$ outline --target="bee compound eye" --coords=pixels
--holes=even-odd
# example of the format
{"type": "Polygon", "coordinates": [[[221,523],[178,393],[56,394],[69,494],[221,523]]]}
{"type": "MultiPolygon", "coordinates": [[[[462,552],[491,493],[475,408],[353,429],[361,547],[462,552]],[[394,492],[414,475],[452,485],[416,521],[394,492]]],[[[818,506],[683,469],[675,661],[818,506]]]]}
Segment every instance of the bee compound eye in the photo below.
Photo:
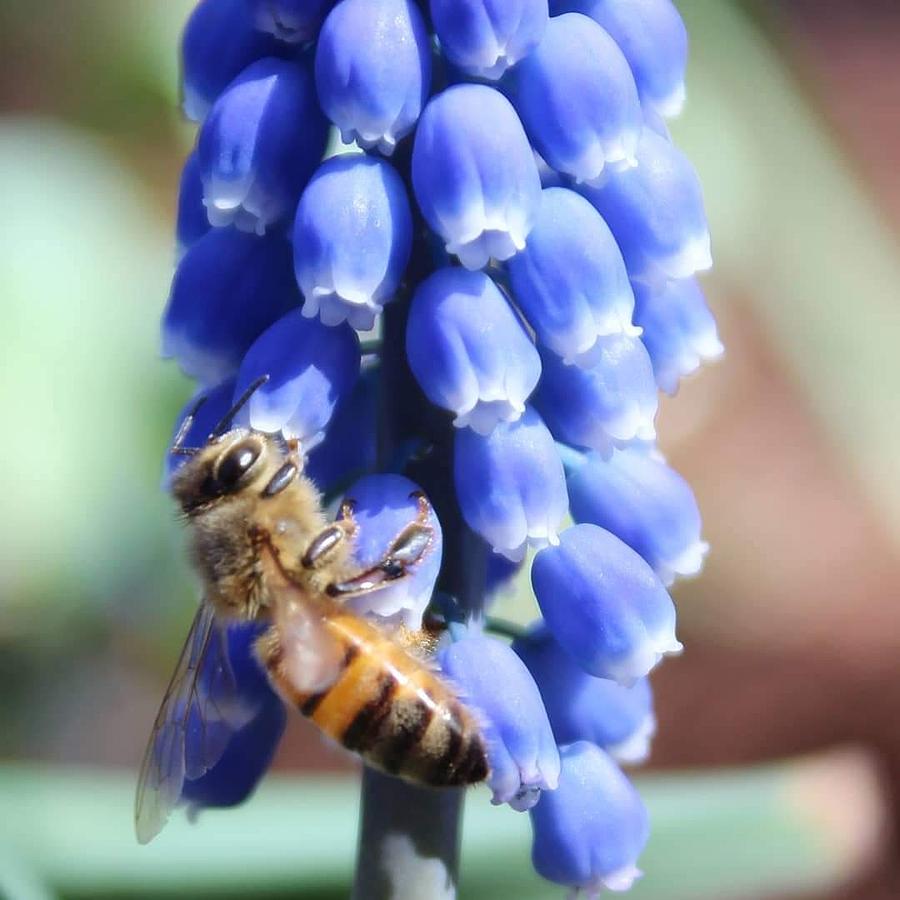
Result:
{"type": "Polygon", "coordinates": [[[260,456],[262,446],[256,441],[249,440],[240,442],[228,450],[221,460],[216,473],[216,480],[221,488],[226,491],[234,489],[260,456]]]}

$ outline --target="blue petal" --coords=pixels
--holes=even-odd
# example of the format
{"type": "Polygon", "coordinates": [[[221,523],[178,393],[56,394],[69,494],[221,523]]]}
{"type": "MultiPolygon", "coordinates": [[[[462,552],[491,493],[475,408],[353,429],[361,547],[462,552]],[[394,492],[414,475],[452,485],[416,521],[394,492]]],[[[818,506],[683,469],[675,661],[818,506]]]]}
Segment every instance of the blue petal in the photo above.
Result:
{"type": "Polygon", "coordinates": [[[650,683],[646,678],[640,679],[631,687],[624,687],[611,680],[589,675],[564,651],[545,628],[540,627],[512,646],[526,664],[540,690],[557,742],[562,745],[585,739],[601,747],[620,763],[635,764],[644,762],[649,755],[650,743],[656,727],[650,683]]]}
{"type": "Polygon", "coordinates": [[[725,351],[719,339],[715,320],[695,279],[669,280],[664,286],[655,289],[635,283],[635,322],[643,328],[642,340],[650,355],[657,383],[661,389],[672,395],[676,392],[681,378],[694,372],[703,362],[718,359],[725,351]]]}
{"type": "Polygon", "coordinates": [[[251,64],[230,85],[214,104],[199,133],[198,152],[209,221],[216,226],[232,224],[243,230],[261,233],[293,212],[302,189],[322,157],[326,144],[328,124],[319,108],[312,77],[304,66],[269,57],[251,64]]]}
{"type": "Polygon", "coordinates": [[[494,80],[500,78],[506,70],[528,55],[538,44],[543,36],[548,20],[547,0],[430,0],[430,8],[434,27],[440,42],[442,54],[453,64],[469,75],[494,80]]]}
{"type": "MultiPolygon", "coordinates": [[[[270,764],[286,723],[286,711],[282,702],[272,690],[253,654],[253,643],[261,630],[257,625],[236,624],[229,627],[228,634],[229,656],[241,704],[254,711],[252,717],[229,741],[221,759],[200,778],[184,781],[181,800],[194,809],[210,807],[230,807],[245,801],[253,791],[270,764]]],[[[186,758],[192,757],[191,741],[197,734],[190,728],[187,733],[186,758]]]]}
{"type": "Polygon", "coordinates": [[[649,837],[649,819],[645,808],[633,786],[605,752],[585,741],[561,748],[562,768],[558,790],[543,795],[541,801],[531,812],[534,835],[532,858],[535,869],[544,878],[594,896],[603,889],[627,890],[640,873],[635,864],[649,837]]]}
{"type": "Polygon", "coordinates": [[[537,351],[501,292],[487,275],[458,268],[445,268],[437,271],[419,285],[414,296],[407,325],[406,348],[410,366],[424,392],[433,403],[454,413],[456,427],[470,427],[482,434],[488,434],[499,421],[514,421],[520,417],[540,375],[540,359],[537,351]]]}
{"type": "Polygon", "coordinates": [[[688,39],[684,24],[674,4],[669,0],[553,0],[554,14],[565,11],[585,13],[601,25],[617,42],[631,66],[642,100],[653,105],[663,116],[674,116],[680,112],[684,101],[684,79],[688,48],[688,39]]]}
{"type": "Polygon", "coordinates": [[[285,436],[298,438],[305,453],[319,443],[340,399],[348,395],[356,382],[360,365],[359,342],[355,332],[348,325],[330,329],[317,321],[304,318],[296,309],[280,319],[261,335],[247,353],[240,367],[235,390],[236,398],[259,376],[268,375],[270,380],[254,393],[238,422],[246,421],[255,429],[269,433],[282,432],[285,436]]]}
{"type": "Polygon", "coordinates": [[[622,256],[609,229],[591,204],[575,192],[562,188],[551,188],[543,190],[539,213],[525,249],[508,263],[515,300],[536,332],[538,340],[566,362],[589,368],[598,358],[598,338],[616,333],[639,334],[640,330],[632,325],[634,299],[622,256]]]}
{"type": "Polygon", "coordinates": [[[652,569],[640,556],[617,537],[592,524],[580,524],[563,531],[558,546],[545,548],[538,553],[532,567],[532,585],[549,630],[564,649],[590,674],[629,685],[646,675],[665,654],[678,654],[682,648],[675,636],[675,608],[663,585],[652,569]]]}
{"type": "Polygon", "coordinates": [[[403,182],[391,166],[382,160],[359,154],[332,157],[319,168],[303,193],[296,214],[293,237],[296,278],[305,297],[303,315],[310,317],[320,316],[324,324],[332,325],[347,321],[360,330],[370,330],[384,303],[393,298],[409,258],[412,232],[412,218],[403,182]]]}
{"type": "Polygon", "coordinates": [[[416,197],[427,223],[444,239],[448,253],[458,255],[465,268],[479,269],[492,257],[503,261],[524,247],[540,203],[540,181],[535,160],[516,112],[503,95],[484,85],[463,84],[451,87],[431,99],[421,117],[415,139],[412,164],[412,176],[416,197]]]}
{"type": "Polygon", "coordinates": [[[175,274],[162,324],[162,354],[175,358],[184,372],[205,385],[217,384],[235,373],[245,352],[264,330],[289,310],[300,305],[301,299],[292,271],[290,245],[279,235],[259,237],[227,229],[213,229],[191,246],[181,260],[175,274]]]}
{"type": "Polygon", "coordinates": [[[314,40],[324,19],[336,0],[245,0],[249,5],[257,28],[276,37],[281,41],[291,44],[303,43],[314,40]]]}
{"type": "Polygon", "coordinates": [[[551,166],[579,181],[595,181],[608,165],[633,166],[642,124],[642,113],[635,82],[627,61],[615,41],[593,20],[576,12],[551,18],[543,39],[536,49],[518,65],[511,75],[511,91],[515,106],[536,149],[551,166]]]}
{"type": "Polygon", "coordinates": [[[610,531],[639,553],[653,568],[664,584],[669,585],[678,576],[691,576],[700,572],[708,546],[701,538],[701,518],[694,495],[686,481],[655,452],[628,448],[616,451],[607,459],[593,453],[570,472],[567,479],[572,515],[576,522],[589,522],[610,531]]]}
{"type": "Polygon", "coordinates": [[[637,150],[637,166],[626,170],[609,172],[607,178],[597,186],[582,185],[579,189],[603,216],[617,240],[632,280],[656,286],[671,278],[686,278],[711,266],[710,239],[701,188],[694,168],[674,145],[650,129],[644,128],[637,150]]]}
{"type": "Polygon", "coordinates": [[[316,83],[322,108],[340,131],[345,143],[356,142],[364,148],[377,148],[386,154],[392,153],[397,142],[413,129],[428,96],[431,77],[431,50],[428,33],[420,12],[411,0],[343,0],[333,10],[324,24],[317,46],[315,65],[316,83]]]}
{"type": "Polygon", "coordinates": [[[651,363],[646,350],[638,338],[625,335],[615,335],[597,339],[599,359],[590,370],[566,364],[552,353],[542,352],[543,374],[533,398],[534,404],[557,439],[572,445],[609,453],[614,446],[637,440],[645,441],[655,439],[654,419],[657,411],[658,399],[651,363]]]}
{"type": "Polygon", "coordinates": [[[560,769],[559,755],[538,688],[525,666],[510,647],[498,640],[476,633],[448,645],[438,657],[442,670],[458,689],[465,703],[481,714],[491,774],[489,780],[494,804],[508,803],[519,811],[530,809],[540,798],[541,792],[556,789],[560,769]]]}
{"type": "Polygon", "coordinates": [[[482,436],[469,429],[460,430],[455,435],[454,478],[460,507],[467,524],[488,542],[494,550],[515,561],[522,558],[528,545],[543,546],[557,541],[557,534],[568,507],[563,468],[551,434],[533,409],[527,406],[524,415],[516,422],[498,424],[490,435],[482,436]]]}
{"type": "Polygon", "coordinates": [[[183,110],[188,118],[198,122],[202,121],[213,103],[235,77],[256,60],[282,52],[278,42],[272,37],[257,30],[245,0],[205,0],[196,5],[185,26],[181,43],[183,110]]]}
{"type": "MultiPolygon", "coordinates": [[[[407,525],[420,519],[420,509],[417,497],[422,491],[415,483],[400,475],[381,474],[367,476],[356,482],[346,493],[345,500],[352,501],[353,517],[359,527],[354,542],[354,559],[362,570],[381,562],[394,540],[407,525]]],[[[423,614],[432,597],[442,558],[442,535],[440,523],[434,511],[430,508],[426,522],[433,530],[433,538],[423,558],[414,565],[409,575],[399,579],[389,587],[345,601],[345,605],[359,614],[373,614],[394,624],[402,624],[414,630],[420,628],[423,614]]]]}
{"type": "Polygon", "coordinates": [[[202,237],[211,228],[203,201],[203,188],[197,154],[193,151],[187,158],[181,175],[177,208],[176,229],[176,243],[179,260],[189,247],[202,237]]]}
{"type": "Polygon", "coordinates": [[[304,468],[304,474],[312,480],[321,491],[328,493],[339,485],[346,484],[349,477],[357,477],[367,470],[374,469],[376,461],[376,424],[378,380],[375,371],[363,371],[352,392],[340,400],[328,425],[323,441],[311,451],[304,468]]]}

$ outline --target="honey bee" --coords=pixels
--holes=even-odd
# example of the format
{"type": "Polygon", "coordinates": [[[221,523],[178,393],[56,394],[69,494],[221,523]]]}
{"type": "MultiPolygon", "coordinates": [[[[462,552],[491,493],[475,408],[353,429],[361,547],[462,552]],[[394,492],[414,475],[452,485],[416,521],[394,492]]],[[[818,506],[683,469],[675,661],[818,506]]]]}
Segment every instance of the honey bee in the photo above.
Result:
{"type": "Polygon", "coordinates": [[[341,599],[377,591],[407,576],[429,551],[433,540],[426,497],[417,494],[418,515],[393,539],[379,563],[362,571],[353,571],[352,554],[355,526],[351,504],[345,503],[336,522],[327,522],[317,490],[304,474],[295,441],[232,425],[234,417],[266,378],[253,383],[198,449],[183,447],[197,409],[183,421],[171,451],[189,457],[172,478],[172,492],[188,524],[192,561],[201,579],[203,598],[154,724],[141,769],[136,795],[135,822],[138,840],[144,844],[158,834],[180,797],[185,779],[197,779],[220,759],[230,739],[253,715],[240,704],[229,662],[223,626],[232,621],[259,621],[268,626],[254,647],[259,660],[280,697],[312,720],[323,732],[380,770],[433,787],[471,785],[488,776],[486,747],[475,717],[416,651],[415,635],[389,634],[342,606],[341,599]],[[186,739],[190,732],[192,758],[186,758],[186,739]]]}

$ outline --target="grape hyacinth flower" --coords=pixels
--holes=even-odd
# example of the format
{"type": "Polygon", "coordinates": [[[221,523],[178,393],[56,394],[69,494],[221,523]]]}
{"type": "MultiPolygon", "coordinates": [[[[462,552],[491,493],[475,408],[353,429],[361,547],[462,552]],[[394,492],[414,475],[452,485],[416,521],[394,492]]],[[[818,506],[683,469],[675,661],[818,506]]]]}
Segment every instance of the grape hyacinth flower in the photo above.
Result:
{"type": "MultiPolygon", "coordinates": [[[[235,399],[256,388],[234,422],[291,441],[328,509],[355,522],[351,563],[360,570],[375,564],[411,521],[427,524],[430,536],[418,561],[384,588],[347,599],[345,608],[430,660],[478,721],[487,749],[491,800],[531,813],[535,871],[576,893],[629,887],[648,834],[648,816],[635,789],[617,765],[644,761],[656,723],[647,675],[667,655],[679,652],[671,581],[699,572],[706,551],[696,498],[655,447],[658,394],[722,352],[715,325],[694,275],[710,265],[709,236],[697,174],[672,141],[663,119],[682,105],[686,45],[683,23],[669,0],[429,0],[259,0],[202,0],[188,22],[182,44],[185,110],[199,123],[198,141],[182,172],[176,234],[179,259],[163,321],[163,351],[197,382],[189,445],[200,445],[235,399]],[[504,587],[530,579],[542,618],[529,627],[491,615],[504,587]],[[357,146],[325,159],[328,134],[357,146]]],[[[360,897],[384,883],[426,899],[455,897],[460,792],[426,789],[365,769],[357,886],[360,897]],[[425,866],[440,889],[403,881],[425,866]]],[[[243,802],[271,761],[286,716],[249,649],[255,625],[230,628],[226,653],[240,689],[239,722],[213,765],[200,772],[195,733],[187,743],[182,801],[191,811],[243,802]]],[[[296,656],[311,651],[296,634],[296,656]]],[[[166,464],[167,480],[182,458],[166,464]]]]}
{"type": "Polygon", "coordinates": [[[443,54],[449,62],[470,76],[496,81],[511,67],[531,53],[543,38],[549,20],[546,0],[431,0],[430,8],[436,34],[443,54]]]}
{"type": "Polygon", "coordinates": [[[253,13],[246,0],[204,0],[195,7],[184,29],[181,48],[182,68],[182,108],[186,116],[193,121],[202,122],[214,102],[231,82],[252,63],[265,57],[283,55],[284,45],[271,36],[256,28],[253,13]]]}
{"type": "Polygon", "coordinates": [[[412,161],[412,183],[418,205],[429,226],[444,240],[447,252],[456,255],[467,269],[480,269],[492,258],[506,260],[524,247],[540,203],[540,182],[537,166],[522,124],[508,100],[496,90],[483,85],[465,84],[453,86],[429,100],[416,132],[412,161]]]}
{"type": "Polygon", "coordinates": [[[431,54],[428,34],[420,12],[412,0],[343,0],[330,13],[323,26],[317,46],[315,67],[317,88],[325,113],[338,128],[345,143],[356,142],[365,149],[377,148],[387,156],[392,153],[398,141],[412,130],[428,97],[431,77],[431,54]]]}
{"type": "Polygon", "coordinates": [[[489,435],[498,423],[515,421],[523,415],[526,400],[537,385],[541,370],[539,355],[508,302],[492,279],[483,273],[448,267],[436,271],[418,286],[411,305],[406,333],[406,351],[410,366],[423,391],[432,403],[453,413],[456,427],[469,427],[481,435],[489,435]]]}
{"type": "Polygon", "coordinates": [[[587,15],[600,25],[618,44],[629,63],[642,100],[667,118],[679,114],[685,99],[684,79],[688,48],[687,34],[682,20],[672,0],[550,0],[555,15],[564,12],[578,12],[587,15]]]}
{"type": "Polygon", "coordinates": [[[656,287],[662,287],[667,280],[687,278],[711,267],[710,239],[699,181],[691,164],[673,144],[650,129],[644,128],[636,150],[637,165],[630,169],[610,173],[601,183],[594,185],[579,185],[579,189],[604,218],[616,238],[632,280],[656,287]]]}
{"type": "Polygon", "coordinates": [[[237,375],[236,396],[240,395],[261,376],[268,376],[268,381],[255,391],[237,421],[264,433],[279,433],[300,440],[302,449],[307,452],[320,442],[340,399],[349,394],[359,373],[360,355],[358,336],[349,326],[329,328],[314,320],[307,319],[294,310],[272,324],[247,351],[237,375]]]}
{"type": "Polygon", "coordinates": [[[439,657],[441,669],[483,719],[485,736],[490,748],[491,772],[489,783],[495,805],[508,803],[518,811],[530,810],[540,799],[542,791],[555,790],[558,783],[560,764],[556,741],[536,684],[523,663],[506,644],[476,631],[447,646],[439,657]]]}
{"type": "Polygon", "coordinates": [[[620,334],[598,339],[596,343],[597,362],[589,369],[566,364],[553,353],[542,353],[543,377],[533,398],[536,409],[541,413],[554,436],[568,445],[587,448],[608,454],[614,446],[621,446],[636,441],[652,441],[656,434],[654,420],[657,412],[658,402],[651,361],[642,342],[636,337],[620,334]]]}
{"type": "Polygon", "coordinates": [[[642,448],[626,448],[615,450],[607,460],[595,453],[582,457],[583,463],[573,465],[566,475],[571,514],[575,521],[595,524],[614,534],[636,551],[649,563],[665,585],[670,585],[677,576],[692,576],[700,571],[708,546],[701,538],[700,514],[693,493],[685,480],[665,463],[659,454],[642,448]]]}
{"type": "Polygon", "coordinates": [[[542,42],[514,69],[510,88],[516,108],[536,149],[549,165],[579,182],[597,182],[608,165],[614,168],[633,167],[642,125],[642,113],[634,76],[622,51],[610,35],[588,16],[573,13],[552,17],[542,42]]]}
{"type": "Polygon", "coordinates": [[[235,225],[239,229],[260,234],[292,213],[300,193],[324,153],[328,125],[319,107],[311,74],[305,66],[267,56],[253,63],[240,73],[216,101],[200,128],[197,150],[208,218],[213,226],[235,225]]]}
{"type": "Polygon", "coordinates": [[[517,302],[541,343],[567,362],[589,369],[602,355],[602,337],[617,334],[638,335],[641,330],[632,324],[635,302],[623,259],[611,231],[593,207],[575,192],[562,188],[548,188],[543,191],[537,220],[524,250],[509,261],[511,287],[517,302]]]}
{"type": "Polygon", "coordinates": [[[526,665],[538,686],[557,741],[564,745],[585,739],[604,750],[619,763],[635,765],[644,762],[649,756],[651,739],[657,729],[649,680],[643,677],[629,687],[624,687],[611,680],[590,675],[563,649],[544,625],[531,630],[513,644],[514,649],[526,665]]]}
{"type": "Polygon", "coordinates": [[[296,210],[293,238],[296,277],[305,298],[303,314],[309,317],[319,316],[325,325],[337,325],[346,320],[359,330],[371,330],[383,304],[394,296],[410,254],[412,218],[403,182],[390,165],[378,159],[360,155],[346,155],[330,159],[319,168],[304,191],[296,210]]]}
{"type": "Polygon", "coordinates": [[[592,524],[578,524],[563,532],[557,546],[550,546],[538,553],[532,567],[532,584],[547,627],[563,648],[590,674],[629,686],[648,674],[661,660],[664,655],[681,653],[682,646],[675,636],[675,607],[662,582],[645,560],[612,533],[592,524]]]}
{"type": "Polygon", "coordinates": [[[589,896],[595,896],[604,888],[615,891],[627,890],[640,875],[636,862],[647,841],[649,832],[648,815],[635,789],[606,753],[590,742],[580,741],[561,748],[562,768],[558,790],[547,793],[531,811],[534,833],[532,860],[537,871],[547,879],[563,884],[575,885],[589,896]]]}
{"type": "Polygon", "coordinates": [[[661,288],[655,289],[638,283],[634,285],[635,308],[634,321],[642,330],[642,340],[649,354],[657,383],[668,395],[676,392],[681,378],[695,372],[703,362],[717,360],[725,351],[718,336],[716,323],[696,279],[668,280],[661,288]]]}
{"type": "Polygon", "coordinates": [[[565,516],[568,503],[563,466],[551,434],[534,409],[526,408],[525,414],[515,422],[497,424],[489,435],[482,435],[470,430],[457,431],[454,444],[454,478],[459,505],[466,523],[496,551],[513,561],[522,560],[528,545],[540,547],[558,543],[558,531],[565,516]]]}

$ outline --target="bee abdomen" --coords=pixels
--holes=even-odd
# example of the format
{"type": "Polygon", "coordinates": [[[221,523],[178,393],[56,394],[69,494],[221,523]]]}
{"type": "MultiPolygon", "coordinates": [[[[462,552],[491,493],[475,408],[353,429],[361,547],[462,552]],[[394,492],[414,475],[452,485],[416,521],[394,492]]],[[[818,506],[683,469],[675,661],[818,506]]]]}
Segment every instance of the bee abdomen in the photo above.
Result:
{"type": "Polygon", "coordinates": [[[361,755],[368,763],[391,774],[434,786],[461,786],[485,780],[488,773],[486,752],[480,732],[472,716],[446,686],[416,662],[409,660],[407,665],[384,665],[373,668],[365,649],[353,654],[338,680],[327,691],[302,698],[298,704],[301,711],[346,748],[361,755]]]}
{"type": "Polygon", "coordinates": [[[488,769],[483,743],[472,719],[455,698],[450,696],[437,698],[426,690],[406,687],[398,690],[389,711],[369,734],[368,746],[359,747],[347,746],[363,754],[370,763],[390,773],[419,782],[436,786],[460,786],[478,782],[486,778],[488,769]]]}

